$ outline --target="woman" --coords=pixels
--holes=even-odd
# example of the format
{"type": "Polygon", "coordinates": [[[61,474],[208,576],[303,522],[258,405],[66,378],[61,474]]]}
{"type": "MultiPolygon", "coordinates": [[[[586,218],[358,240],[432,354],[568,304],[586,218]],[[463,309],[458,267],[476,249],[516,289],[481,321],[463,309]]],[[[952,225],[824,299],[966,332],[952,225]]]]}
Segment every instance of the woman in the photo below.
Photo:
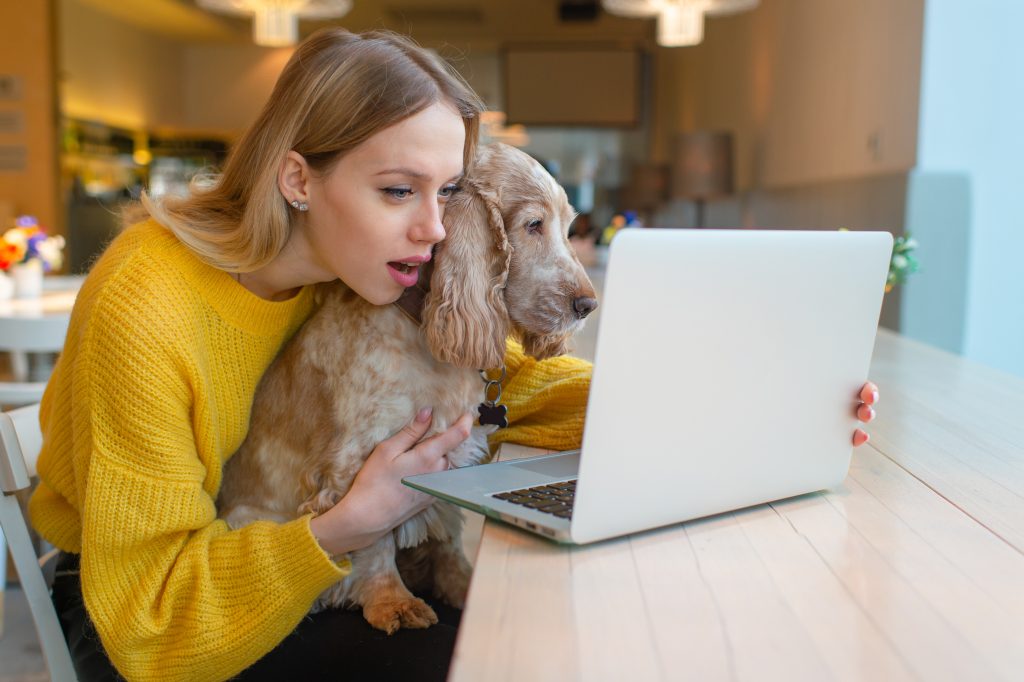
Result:
{"type": "MultiPolygon", "coordinates": [[[[435,605],[442,622],[426,630],[403,630],[389,638],[367,626],[358,612],[329,611],[304,619],[315,597],[349,570],[329,558],[367,545],[429,504],[431,499],[400,484],[402,477],[446,468],[445,454],[468,435],[468,415],[445,432],[419,443],[431,424],[428,404],[406,428],[374,449],[349,493],[331,511],[281,524],[261,522],[233,531],[215,517],[223,464],[244,439],[256,383],[277,352],[312,311],[311,284],[339,278],[373,304],[389,304],[402,294],[405,265],[443,239],[442,212],[475,150],[481,103],[464,82],[440,60],[400,36],[378,32],[357,35],[333,28],[313,35],[292,56],[258,120],[234,148],[220,176],[197,184],[189,198],[143,202],[150,219],[127,228],[97,262],[78,297],[68,338],[40,409],[45,444],[39,462],[41,482],[29,505],[33,522],[42,535],[64,551],[53,595],[82,679],[109,679],[116,671],[130,679],[272,679],[317,676],[384,679],[392,677],[445,678],[459,614],[435,605]]],[[[504,394],[512,423],[500,439],[559,449],[579,445],[590,365],[567,357],[536,363],[510,343],[504,394]]]]}

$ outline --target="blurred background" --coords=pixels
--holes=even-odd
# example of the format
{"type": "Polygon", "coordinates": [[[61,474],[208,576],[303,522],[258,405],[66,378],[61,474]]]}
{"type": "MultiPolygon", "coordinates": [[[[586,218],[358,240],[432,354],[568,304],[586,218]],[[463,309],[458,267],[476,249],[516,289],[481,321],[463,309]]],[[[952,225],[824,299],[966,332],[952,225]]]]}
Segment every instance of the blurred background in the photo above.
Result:
{"type": "Polygon", "coordinates": [[[258,0],[35,0],[0,5],[0,220],[4,226],[24,213],[67,240],[65,272],[82,274],[118,229],[116,209],[144,188],[154,193],[181,192],[198,169],[219,164],[241,131],[255,118],[292,49],[288,43],[328,24],[356,30],[387,28],[406,33],[447,59],[465,76],[491,109],[485,122],[486,138],[522,146],[553,171],[582,215],[573,228],[584,242],[598,240],[608,225],[687,227],[884,230],[914,236],[920,271],[887,294],[882,324],[901,333],[1024,377],[1024,214],[1020,207],[1024,51],[1017,33],[1024,22],[1024,4],[1015,0],[513,0],[357,0],[346,2],[267,0],[260,22],[237,10],[258,0]],[[304,4],[313,11],[352,5],[338,17],[286,15],[304,4]],[[698,25],[682,14],[686,4],[702,4],[698,25]]]}

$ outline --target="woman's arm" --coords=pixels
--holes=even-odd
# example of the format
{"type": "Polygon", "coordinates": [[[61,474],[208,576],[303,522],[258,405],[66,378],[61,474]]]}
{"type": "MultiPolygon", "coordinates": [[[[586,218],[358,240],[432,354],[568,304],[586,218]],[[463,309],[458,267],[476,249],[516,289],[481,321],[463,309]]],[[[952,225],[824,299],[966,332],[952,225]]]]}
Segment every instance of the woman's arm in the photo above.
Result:
{"type": "Polygon", "coordinates": [[[159,319],[148,319],[146,310],[117,294],[111,301],[97,302],[69,370],[74,373],[72,415],[75,428],[73,443],[81,524],[82,588],[86,606],[112,663],[129,679],[217,679],[235,675],[279,643],[303,617],[318,594],[346,574],[348,562],[334,563],[311,534],[309,516],[287,523],[256,522],[236,531],[217,518],[215,503],[222,465],[216,442],[223,411],[204,403],[214,397],[198,387],[195,365],[184,359],[159,319]]]}
{"type": "Polygon", "coordinates": [[[592,369],[591,363],[574,357],[562,356],[539,361],[526,355],[520,344],[511,340],[507,343],[506,358],[506,377],[502,384],[502,403],[508,406],[509,426],[499,430],[489,438],[492,445],[504,442],[513,442],[545,449],[566,450],[580,447],[592,369]]]}
{"type": "Polygon", "coordinates": [[[470,415],[465,415],[447,430],[422,441],[431,424],[430,408],[424,408],[412,422],[391,438],[379,444],[370,455],[355,479],[351,488],[335,506],[309,523],[320,544],[329,554],[338,555],[367,546],[432,504],[436,498],[403,485],[400,481],[407,476],[445,470],[448,466],[447,453],[468,437],[472,421],[470,415]]]}

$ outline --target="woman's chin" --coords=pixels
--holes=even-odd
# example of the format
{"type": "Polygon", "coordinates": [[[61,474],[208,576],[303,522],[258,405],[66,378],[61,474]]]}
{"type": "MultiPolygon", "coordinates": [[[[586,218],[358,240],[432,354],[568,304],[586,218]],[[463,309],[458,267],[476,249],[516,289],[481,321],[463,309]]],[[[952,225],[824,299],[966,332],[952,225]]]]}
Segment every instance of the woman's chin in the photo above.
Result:
{"type": "Polygon", "coordinates": [[[393,286],[387,288],[365,293],[357,291],[358,294],[368,302],[374,305],[380,306],[393,304],[400,299],[406,289],[393,286]]]}

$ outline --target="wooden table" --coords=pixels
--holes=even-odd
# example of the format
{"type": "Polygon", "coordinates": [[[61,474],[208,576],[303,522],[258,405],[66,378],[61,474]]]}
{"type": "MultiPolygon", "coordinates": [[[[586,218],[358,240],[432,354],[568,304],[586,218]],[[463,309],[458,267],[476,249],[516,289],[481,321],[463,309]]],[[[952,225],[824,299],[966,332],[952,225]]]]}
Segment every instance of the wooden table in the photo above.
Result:
{"type": "MultiPolygon", "coordinates": [[[[883,330],[878,335],[870,378],[880,385],[881,397],[870,443],[856,450],[847,480],[835,489],[580,548],[561,547],[499,523],[486,521],[449,679],[455,682],[514,680],[700,680],[1024,680],[1024,382],[883,330]]],[[[526,449],[511,447],[502,456],[521,456],[526,449]]]]}

